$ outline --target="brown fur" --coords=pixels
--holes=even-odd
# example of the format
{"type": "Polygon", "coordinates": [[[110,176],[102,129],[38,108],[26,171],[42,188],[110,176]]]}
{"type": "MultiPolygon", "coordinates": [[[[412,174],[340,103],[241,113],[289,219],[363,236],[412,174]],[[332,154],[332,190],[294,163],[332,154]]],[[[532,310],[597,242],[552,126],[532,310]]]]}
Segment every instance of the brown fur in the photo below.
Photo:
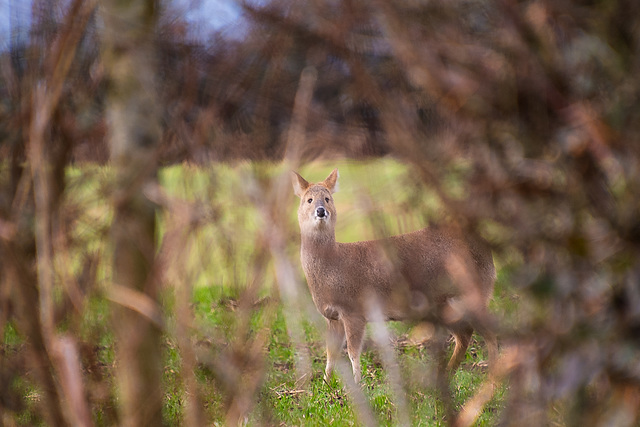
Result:
{"type": "MultiPolygon", "coordinates": [[[[338,243],[335,238],[336,210],[332,195],[336,190],[338,174],[337,168],[322,182],[313,185],[293,171],[292,179],[295,193],[301,198],[298,214],[301,233],[301,262],[315,306],[328,322],[326,379],[330,375],[345,340],[356,383],[360,378],[360,356],[366,323],[381,316],[386,320],[428,320],[447,327],[456,338],[456,347],[447,367],[453,372],[463,359],[473,331],[472,321],[485,317],[487,304],[492,295],[495,278],[495,270],[491,252],[485,244],[477,239],[464,239],[449,229],[429,228],[381,240],[350,243],[338,243]]],[[[494,359],[497,346],[493,335],[485,330],[483,334],[489,346],[490,359],[494,359]]]]}

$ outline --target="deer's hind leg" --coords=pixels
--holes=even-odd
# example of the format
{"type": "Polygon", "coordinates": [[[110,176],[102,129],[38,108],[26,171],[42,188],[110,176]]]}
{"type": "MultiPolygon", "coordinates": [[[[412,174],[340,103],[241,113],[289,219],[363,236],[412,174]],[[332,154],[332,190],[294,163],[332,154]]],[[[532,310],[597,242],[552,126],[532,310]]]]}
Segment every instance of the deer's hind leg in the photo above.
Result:
{"type": "Polygon", "coordinates": [[[345,329],[342,321],[327,319],[328,324],[326,341],[327,359],[324,380],[329,382],[336,361],[340,356],[345,340],[345,329]]]}
{"type": "Polygon", "coordinates": [[[473,327],[467,324],[462,324],[450,328],[455,340],[455,347],[452,356],[447,365],[447,370],[452,374],[455,372],[464,358],[473,334],[473,327]]]}
{"type": "Polygon", "coordinates": [[[481,324],[478,324],[476,328],[479,334],[484,338],[488,351],[488,359],[489,371],[495,370],[496,363],[498,356],[498,345],[497,338],[495,332],[491,328],[481,324]]]}

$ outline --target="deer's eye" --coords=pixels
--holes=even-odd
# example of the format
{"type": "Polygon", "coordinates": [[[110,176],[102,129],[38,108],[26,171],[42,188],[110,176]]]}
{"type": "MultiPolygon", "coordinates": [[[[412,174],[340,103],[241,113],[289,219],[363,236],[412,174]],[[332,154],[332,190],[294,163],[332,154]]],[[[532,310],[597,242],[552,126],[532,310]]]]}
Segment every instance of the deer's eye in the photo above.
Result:
{"type": "Polygon", "coordinates": [[[310,197],[307,201],[308,203],[312,203],[313,199],[311,198],[310,197]]]}
{"type": "Polygon", "coordinates": [[[325,202],[328,203],[330,201],[328,197],[325,197],[325,202]]]}

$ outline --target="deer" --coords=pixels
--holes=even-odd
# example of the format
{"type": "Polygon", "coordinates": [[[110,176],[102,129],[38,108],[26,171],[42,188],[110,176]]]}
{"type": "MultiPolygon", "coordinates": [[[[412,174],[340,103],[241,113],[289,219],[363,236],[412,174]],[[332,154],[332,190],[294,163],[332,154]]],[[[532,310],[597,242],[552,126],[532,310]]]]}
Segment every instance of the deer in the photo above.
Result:
{"type": "Polygon", "coordinates": [[[323,379],[328,382],[346,341],[347,351],[356,384],[361,382],[360,356],[362,351],[367,323],[373,321],[427,321],[450,332],[456,341],[454,351],[444,370],[450,373],[455,372],[463,360],[475,329],[484,337],[489,351],[489,368],[497,356],[497,339],[487,324],[488,304],[492,296],[496,274],[492,253],[487,243],[479,237],[464,236],[450,228],[437,226],[376,240],[341,243],[336,241],[335,232],[337,213],[333,195],[338,189],[338,170],[334,169],[324,181],[312,184],[293,170],[291,175],[294,192],[300,199],[298,214],[301,241],[300,252],[301,262],[314,305],[327,322],[326,341],[326,366],[323,379]]]}

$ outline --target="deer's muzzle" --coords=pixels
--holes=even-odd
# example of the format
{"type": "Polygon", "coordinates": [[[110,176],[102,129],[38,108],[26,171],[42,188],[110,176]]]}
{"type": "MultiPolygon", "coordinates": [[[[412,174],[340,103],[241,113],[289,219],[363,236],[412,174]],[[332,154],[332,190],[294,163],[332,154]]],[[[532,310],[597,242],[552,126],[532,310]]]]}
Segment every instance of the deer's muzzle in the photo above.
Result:
{"type": "Polygon", "coordinates": [[[328,213],[325,209],[324,207],[320,206],[316,208],[315,213],[316,218],[322,219],[326,219],[328,217],[328,213]]]}

